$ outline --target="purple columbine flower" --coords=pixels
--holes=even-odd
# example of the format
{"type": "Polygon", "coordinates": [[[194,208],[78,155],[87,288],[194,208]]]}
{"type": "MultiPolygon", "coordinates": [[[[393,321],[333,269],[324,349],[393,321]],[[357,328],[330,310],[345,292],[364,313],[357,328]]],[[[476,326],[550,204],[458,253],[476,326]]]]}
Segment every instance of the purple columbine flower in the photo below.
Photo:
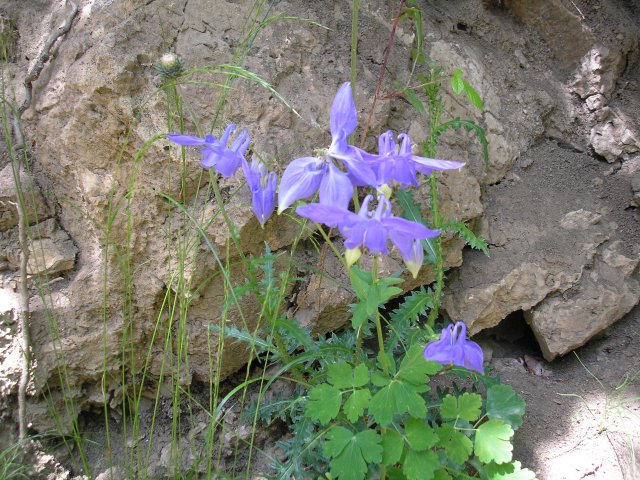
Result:
{"type": "Polygon", "coordinates": [[[342,84],[335,97],[330,111],[330,124],[332,143],[321,157],[304,157],[293,160],[284,171],[278,192],[278,213],[282,212],[297,200],[309,197],[319,190],[319,203],[326,205],[333,205],[347,209],[355,186],[362,185],[375,185],[375,174],[371,167],[362,160],[362,150],[348,144],[348,138],[357,126],[357,114],[349,82],[342,84]],[[347,172],[343,172],[334,164],[332,159],[338,159],[345,165],[347,172]]]}
{"type": "Polygon", "coordinates": [[[454,365],[463,367],[484,374],[483,363],[483,353],[481,347],[476,343],[466,339],[466,326],[464,322],[458,322],[454,325],[450,325],[443,329],[439,340],[428,344],[424,351],[424,355],[425,359],[446,365],[454,365]]]}
{"type": "Polygon", "coordinates": [[[252,209],[263,229],[265,223],[272,214],[275,208],[275,200],[277,180],[277,176],[275,172],[268,173],[265,164],[254,159],[250,165],[243,157],[242,162],[242,168],[248,185],[252,193],[252,209]]]}
{"type": "Polygon", "coordinates": [[[199,163],[203,168],[208,169],[212,167],[224,177],[229,177],[233,176],[241,164],[251,139],[246,130],[243,130],[232,143],[230,147],[228,147],[229,138],[236,128],[235,124],[229,124],[219,140],[212,135],[208,135],[203,138],[188,135],[176,134],[166,134],[168,139],[177,144],[184,146],[202,146],[201,152],[204,157],[199,163]]]}
{"type": "Polygon", "coordinates": [[[390,130],[380,135],[378,143],[378,155],[364,153],[363,158],[374,167],[376,175],[376,186],[391,185],[393,181],[403,185],[418,185],[416,172],[420,172],[429,176],[433,170],[444,170],[460,168],[465,164],[461,162],[426,158],[414,155],[411,149],[411,139],[409,135],[403,133],[398,135],[398,139],[401,143],[397,146],[393,134],[390,130]]]}
{"type": "MultiPolygon", "coordinates": [[[[296,213],[315,222],[338,228],[345,239],[344,245],[348,249],[353,249],[365,247],[372,253],[388,254],[387,243],[388,238],[396,246],[406,263],[417,262],[418,255],[415,250],[417,241],[421,249],[420,240],[437,236],[440,232],[436,230],[431,230],[419,223],[393,216],[391,212],[391,204],[383,195],[379,195],[377,209],[369,211],[369,204],[373,198],[372,195],[366,195],[358,214],[334,205],[313,204],[297,207],[296,213]]],[[[408,265],[414,272],[413,265],[408,265]]]]}

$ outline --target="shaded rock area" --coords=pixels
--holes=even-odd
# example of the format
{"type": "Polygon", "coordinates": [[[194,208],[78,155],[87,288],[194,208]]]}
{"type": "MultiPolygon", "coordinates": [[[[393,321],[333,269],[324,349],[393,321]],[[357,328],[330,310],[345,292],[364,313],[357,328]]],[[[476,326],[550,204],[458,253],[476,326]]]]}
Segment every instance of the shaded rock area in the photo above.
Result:
{"type": "MultiPolygon", "coordinates": [[[[228,260],[230,283],[240,286],[248,274],[239,264],[243,255],[260,255],[267,241],[281,271],[294,263],[298,282],[287,289],[289,317],[321,334],[344,326],[355,298],[335,256],[317,252],[306,236],[292,261],[287,256],[299,226],[286,216],[275,218],[262,229],[247,207],[251,196],[238,177],[218,181],[223,201],[240,234],[240,246],[234,245],[208,174],[202,175],[197,149],[188,149],[184,161],[179,150],[162,138],[146,146],[148,139],[167,131],[167,111],[175,104],[162,90],[155,64],[163,53],[175,50],[190,67],[230,63],[239,44],[252,2],[215,0],[83,1],[73,25],[34,86],[34,101],[24,118],[34,182],[24,177],[34,235],[29,274],[42,279],[48,288],[45,300],[35,293],[31,301],[36,368],[31,408],[32,425],[39,431],[53,427],[43,393],[49,387],[54,405],[63,405],[63,392],[74,397],[80,410],[122,402],[122,345],[151,354],[131,359],[139,367],[145,364],[152,376],[166,375],[175,358],[153,340],[179,327],[165,306],[170,298],[185,305],[189,366],[174,372],[183,387],[230,375],[246,363],[248,352],[240,343],[220,341],[209,325],[222,323],[254,329],[260,306],[249,297],[239,298],[238,308],[225,305],[222,267],[228,260]],[[195,214],[190,219],[169,200],[184,201],[195,214]],[[211,242],[209,246],[193,228],[194,217],[211,242]],[[67,385],[59,385],[58,366],[65,365],[67,385]],[[210,364],[212,345],[222,351],[210,364]]],[[[439,175],[444,216],[467,221],[490,243],[490,257],[465,249],[460,238],[445,237],[448,283],[443,314],[468,324],[473,334],[495,326],[515,312],[522,311],[548,361],[569,353],[625,315],[639,302],[640,110],[639,67],[640,9],[634,2],[557,0],[488,2],[435,0],[424,3],[424,43],[431,59],[448,70],[459,68],[485,101],[482,113],[444,86],[444,120],[458,117],[472,120],[486,130],[490,159],[485,166],[477,138],[463,130],[442,134],[438,157],[466,161],[464,169],[439,175]]],[[[275,21],[258,33],[244,60],[244,67],[268,81],[291,107],[252,81],[235,79],[221,114],[214,85],[224,83],[223,66],[199,72],[192,83],[179,86],[186,118],[185,132],[203,135],[217,112],[216,135],[231,121],[250,132],[254,151],[281,173],[290,161],[329,145],[329,107],[338,86],[350,77],[351,1],[314,2],[293,0],[276,2],[269,13],[307,18],[328,28],[297,21],[275,21]]],[[[4,151],[0,184],[0,264],[3,325],[0,340],[0,396],[5,403],[16,390],[15,360],[15,275],[21,252],[16,248],[14,192],[4,151]]],[[[58,26],[67,11],[62,2],[6,0],[0,17],[11,33],[13,83],[20,102],[24,76],[49,32],[58,26]]],[[[393,2],[360,2],[357,107],[361,124],[368,114],[390,32],[393,2]]],[[[378,102],[365,148],[375,150],[377,135],[388,129],[409,132],[417,143],[427,135],[427,123],[401,98],[378,102]]],[[[404,83],[409,75],[416,32],[409,23],[400,23],[387,67],[387,77],[404,83]]],[[[402,288],[408,290],[433,281],[428,266],[416,280],[407,278],[402,288]]],[[[403,269],[395,252],[380,267],[391,273],[403,269]]],[[[427,209],[428,190],[422,186],[413,192],[427,209]]]]}

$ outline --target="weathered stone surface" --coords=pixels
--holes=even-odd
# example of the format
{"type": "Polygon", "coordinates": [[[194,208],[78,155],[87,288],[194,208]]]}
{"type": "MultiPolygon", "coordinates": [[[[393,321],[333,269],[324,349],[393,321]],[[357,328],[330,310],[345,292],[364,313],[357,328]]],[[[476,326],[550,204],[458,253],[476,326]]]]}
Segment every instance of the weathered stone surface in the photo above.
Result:
{"type": "Polygon", "coordinates": [[[633,274],[640,261],[640,252],[636,247],[630,255],[618,240],[604,246],[595,258],[592,269],[585,275],[579,285],[566,294],[550,296],[525,313],[525,318],[530,325],[539,343],[545,358],[549,361],[582,345],[589,339],[601,332],[632,309],[640,299],[640,281],[633,274]]]}
{"type": "MultiPolygon", "coordinates": [[[[29,257],[26,271],[30,275],[54,275],[73,270],[76,256],[78,250],[67,233],[59,228],[54,219],[49,219],[31,227],[31,240],[29,244],[29,257]]],[[[0,247],[6,256],[12,268],[18,269],[22,255],[17,238],[17,227],[10,232],[10,236],[0,242],[0,247]]]]}
{"type": "Polygon", "coordinates": [[[624,67],[626,52],[617,51],[601,45],[595,45],[583,58],[578,72],[573,82],[572,87],[573,91],[584,98],[600,94],[607,98],[612,94],[616,81],[619,77],[624,67]]]}
{"type": "Polygon", "coordinates": [[[604,157],[610,164],[619,159],[628,159],[630,155],[640,151],[640,142],[624,120],[620,116],[616,116],[603,123],[597,124],[591,129],[590,142],[596,153],[604,157]]]}
{"type": "MultiPolygon", "coordinates": [[[[0,230],[8,229],[18,224],[18,215],[17,211],[18,199],[16,191],[12,165],[8,163],[0,172],[0,230]]],[[[30,175],[22,170],[19,172],[22,191],[26,209],[26,215],[30,224],[43,220],[49,216],[49,210],[43,196],[30,175]]]]}
{"type": "Polygon", "coordinates": [[[529,1],[525,0],[506,0],[505,3],[511,12],[519,18],[522,22],[531,26],[537,30],[541,36],[550,46],[555,56],[562,61],[569,64],[578,62],[595,40],[593,34],[581,21],[580,17],[574,12],[569,10],[558,0],[529,1]]]}

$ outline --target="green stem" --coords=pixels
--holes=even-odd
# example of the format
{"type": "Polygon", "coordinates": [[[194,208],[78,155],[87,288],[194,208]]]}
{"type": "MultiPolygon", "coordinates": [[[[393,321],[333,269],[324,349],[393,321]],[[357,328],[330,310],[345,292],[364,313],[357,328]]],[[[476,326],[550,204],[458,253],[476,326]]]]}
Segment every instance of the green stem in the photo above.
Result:
{"type": "MultiPolygon", "coordinates": [[[[389,369],[388,370],[387,358],[384,346],[384,342],[380,316],[379,308],[376,308],[375,317],[375,322],[376,326],[378,343],[381,356],[381,361],[383,370],[385,375],[388,375],[389,369]]],[[[377,285],[378,281],[378,255],[375,255],[373,260],[372,271],[371,269],[373,284],[377,285]]]]}

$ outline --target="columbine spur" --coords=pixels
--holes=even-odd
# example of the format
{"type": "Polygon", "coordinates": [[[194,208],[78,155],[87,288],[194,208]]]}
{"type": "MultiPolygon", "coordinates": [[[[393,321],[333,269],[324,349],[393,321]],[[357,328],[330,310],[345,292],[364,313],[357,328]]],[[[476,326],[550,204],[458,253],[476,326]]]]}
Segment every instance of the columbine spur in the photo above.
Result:
{"type": "Polygon", "coordinates": [[[466,326],[464,322],[458,322],[454,325],[452,324],[443,329],[439,340],[430,343],[425,347],[424,354],[424,359],[447,365],[454,365],[463,367],[483,374],[483,353],[481,347],[476,343],[466,339],[466,326]]]}

